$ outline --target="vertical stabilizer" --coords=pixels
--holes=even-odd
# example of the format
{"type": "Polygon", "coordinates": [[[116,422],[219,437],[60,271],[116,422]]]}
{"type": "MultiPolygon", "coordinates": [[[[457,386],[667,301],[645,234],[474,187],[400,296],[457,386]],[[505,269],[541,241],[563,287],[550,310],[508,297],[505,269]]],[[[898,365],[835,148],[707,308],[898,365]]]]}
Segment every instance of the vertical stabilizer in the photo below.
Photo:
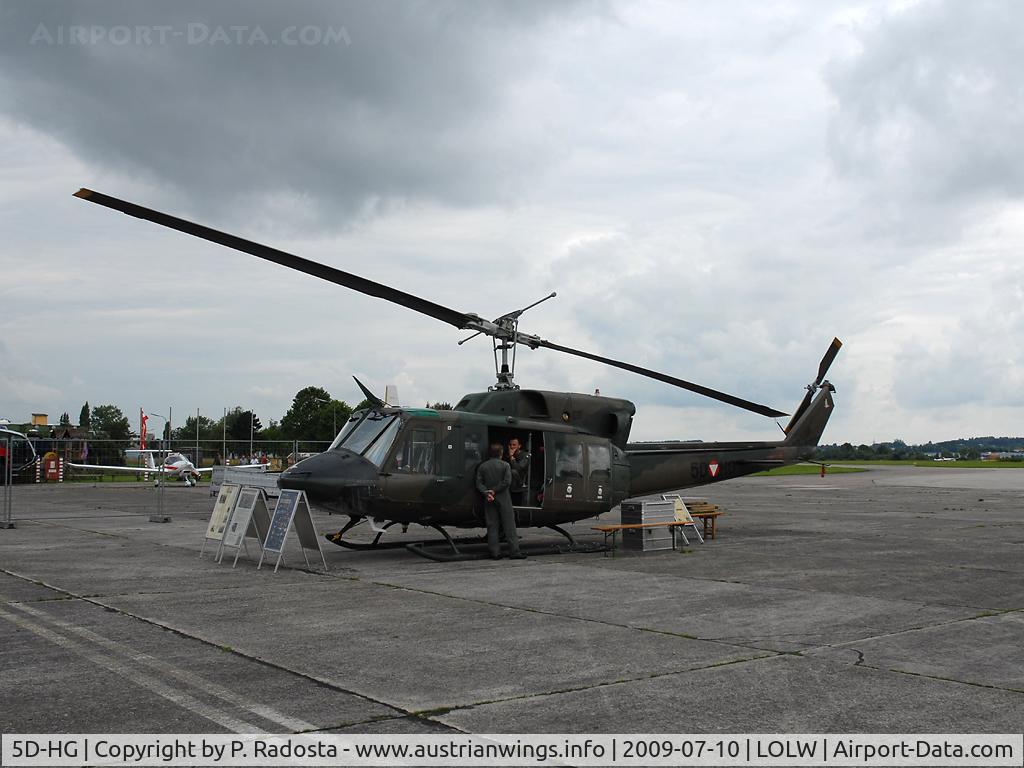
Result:
{"type": "Polygon", "coordinates": [[[834,402],[832,395],[834,388],[828,381],[822,381],[818,393],[804,410],[797,420],[791,422],[787,429],[787,435],[784,442],[786,446],[804,447],[812,449],[817,446],[827,423],[834,409],[834,402]]]}

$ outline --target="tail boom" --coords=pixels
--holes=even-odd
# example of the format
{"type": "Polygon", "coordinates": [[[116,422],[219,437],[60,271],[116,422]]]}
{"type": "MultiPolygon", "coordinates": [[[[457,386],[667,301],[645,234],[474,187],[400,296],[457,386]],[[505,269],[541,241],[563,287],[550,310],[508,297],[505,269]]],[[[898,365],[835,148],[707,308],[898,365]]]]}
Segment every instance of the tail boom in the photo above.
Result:
{"type": "Polygon", "coordinates": [[[680,442],[638,443],[627,445],[626,453],[630,463],[630,497],[659,493],[718,482],[774,468],[797,463],[810,457],[816,448],[834,408],[833,386],[824,380],[811,401],[790,425],[784,440],[773,442],[723,443],[680,442]]]}

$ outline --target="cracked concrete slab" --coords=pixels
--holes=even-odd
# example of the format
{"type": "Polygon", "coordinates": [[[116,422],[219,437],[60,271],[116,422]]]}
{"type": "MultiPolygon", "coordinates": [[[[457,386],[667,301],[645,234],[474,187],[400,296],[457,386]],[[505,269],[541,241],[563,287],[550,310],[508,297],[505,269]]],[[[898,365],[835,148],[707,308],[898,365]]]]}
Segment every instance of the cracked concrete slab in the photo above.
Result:
{"type": "Polygon", "coordinates": [[[820,649],[809,654],[826,658],[843,656],[851,651],[861,654],[861,663],[867,666],[969,683],[974,685],[998,687],[1024,693],[1024,612],[1017,611],[1000,615],[983,617],[845,645],[840,648],[820,649]]]}
{"type": "MultiPolygon", "coordinates": [[[[973,610],[929,605],[881,597],[863,597],[819,591],[798,590],[680,577],[668,573],[648,574],[609,569],[596,571],[581,565],[550,564],[537,561],[524,568],[477,570],[473,579],[453,581],[444,574],[378,577],[381,582],[450,595],[622,625],[783,652],[799,650],[843,638],[848,640],[951,620],[974,614],[973,610]]],[[[673,553],[662,556],[668,566],[680,557],[673,553]]]]}
{"type": "Polygon", "coordinates": [[[782,656],[651,679],[607,685],[594,689],[488,704],[441,714],[439,720],[462,731],[534,732],[717,733],[768,732],[822,733],[975,732],[1013,733],[1019,731],[1021,697],[1017,694],[873,670],[831,660],[782,656]]]}
{"type": "MultiPolygon", "coordinates": [[[[412,712],[572,688],[583,688],[604,682],[698,667],[761,655],[758,651],[578,619],[386,585],[343,580],[296,591],[289,585],[277,585],[265,577],[264,586],[207,595],[201,605],[186,596],[159,595],[109,598],[106,602],[120,609],[166,623],[196,637],[217,638],[250,657],[276,659],[287,649],[289,667],[348,690],[375,697],[412,712]]],[[[472,578],[481,578],[481,569],[473,569],[472,578]]]]}

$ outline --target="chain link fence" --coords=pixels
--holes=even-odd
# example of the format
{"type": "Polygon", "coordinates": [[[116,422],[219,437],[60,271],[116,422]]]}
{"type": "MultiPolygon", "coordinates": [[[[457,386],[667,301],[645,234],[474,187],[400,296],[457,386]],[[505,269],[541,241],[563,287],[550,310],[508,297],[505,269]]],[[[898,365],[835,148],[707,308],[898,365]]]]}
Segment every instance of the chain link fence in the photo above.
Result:
{"type": "MultiPolygon", "coordinates": [[[[17,441],[10,456],[1,457],[3,462],[10,462],[13,483],[96,481],[143,480],[146,475],[145,458],[128,453],[139,450],[139,444],[123,440],[39,438],[17,441]],[[121,472],[105,471],[101,467],[138,467],[136,475],[121,472]],[[87,465],[96,469],[72,468],[70,464],[87,465]]],[[[157,439],[149,442],[146,449],[158,452],[154,460],[158,465],[165,453],[181,453],[198,468],[220,465],[238,465],[254,463],[266,463],[270,472],[278,472],[304,458],[327,449],[331,441],[263,440],[244,441],[222,440],[165,441],[157,439]]]]}

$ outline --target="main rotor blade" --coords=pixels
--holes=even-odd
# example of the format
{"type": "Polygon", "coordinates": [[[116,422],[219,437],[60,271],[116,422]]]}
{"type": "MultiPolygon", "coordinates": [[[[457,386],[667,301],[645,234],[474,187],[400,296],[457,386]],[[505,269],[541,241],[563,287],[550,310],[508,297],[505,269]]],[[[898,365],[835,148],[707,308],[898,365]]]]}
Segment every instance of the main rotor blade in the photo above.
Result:
{"type": "Polygon", "coordinates": [[[769,417],[779,417],[787,414],[771,408],[722,392],[649,369],[556,344],[540,338],[536,345],[603,363],[608,365],[626,370],[664,382],[731,405],[769,417]]]}
{"type": "Polygon", "coordinates": [[[805,392],[801,402],[798,407],[793,413],[787,426],[783,430],[787,435],[796,424],[804,413],[809,407],[817,387],[809,387],[805,392]]]}
{"type": "Polygon", "coordinates": [[[829,348],[823,357],[819,365],[818,375],[816,380],[815,385],[820,385],[824,378],[829,368],[836,357],[843,343],[835,336],[829,348]]]}
{"type": "Polygon", "coordinates": [[[462,329],[469,327],[472,322],[478,320],[477,316],[460,312],[388,286],[270,247],[110,196],[83,188],[78,191],[75,196],[94,203],[192,235],[325,280],[411,309],[462,329]]]}

